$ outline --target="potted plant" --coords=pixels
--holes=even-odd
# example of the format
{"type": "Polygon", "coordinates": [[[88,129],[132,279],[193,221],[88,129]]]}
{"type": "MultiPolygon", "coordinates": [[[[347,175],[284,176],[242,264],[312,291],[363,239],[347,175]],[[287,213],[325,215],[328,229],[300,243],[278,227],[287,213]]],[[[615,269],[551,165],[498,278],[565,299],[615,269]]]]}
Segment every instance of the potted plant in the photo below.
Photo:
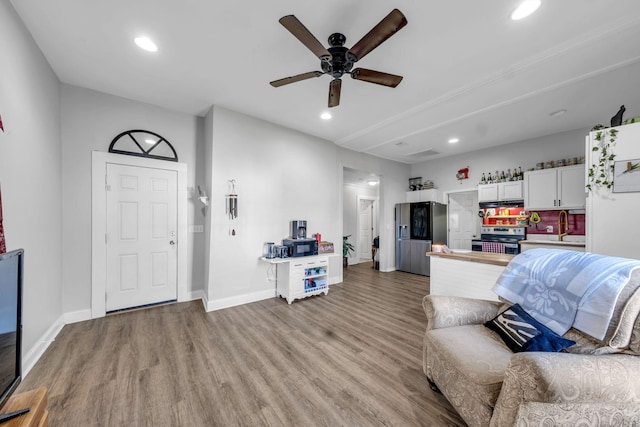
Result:
{"type": "Polygon", "coordinates": [[[348,265],[348,259],[349,255],[355,251],[355,249],[353,245],[348,241],[348,238],[352,235],[345,235],[347,236],[343,236],[343,267],[347,267],[348,265]]]}
{"type": "Polygon", "coordinates": [[[615,155],[613,150],[617,137],[618,130],[612,128],[607,131],[603,130],[605,126],[597,125],[592,129],[597,130],[595,137],[597,144],[592,148],[594,161],[588,170],[588,182],[585,188],[589,191],[593,191],[598,186],[605,187],[608,189],[612,189],[614,179],[613,174],[615,155]]]}

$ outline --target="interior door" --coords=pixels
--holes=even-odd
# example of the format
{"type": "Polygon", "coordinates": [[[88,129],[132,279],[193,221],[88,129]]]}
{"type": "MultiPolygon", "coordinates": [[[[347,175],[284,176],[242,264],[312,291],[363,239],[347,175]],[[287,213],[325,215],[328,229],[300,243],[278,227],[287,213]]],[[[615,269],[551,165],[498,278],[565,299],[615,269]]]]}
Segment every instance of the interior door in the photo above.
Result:
{"type": "Polygon", "coordinates": [[[359,243],[358,248],[360,261],[371,261],[371,248],[373,240],[372,232],[373,222],[373,200],[367,199],[359,199],[359,243]]]}
{"type": "Polygon", "coordinates": [[[448,210],[449,214],[449,236],[448,241],[450,249],[462,249],[471,250],[471,240],[479,236],[480,219],[477,215],[479,208],[477,191],[468,191],[470,192],[449,193],[449,206],[448,210]]]}
{"type": "Polygon", "coordinates": [[[177,299],[177,171],[112,164],[107,164],[107,215],[106,310],[111,311],[177,299]]]}

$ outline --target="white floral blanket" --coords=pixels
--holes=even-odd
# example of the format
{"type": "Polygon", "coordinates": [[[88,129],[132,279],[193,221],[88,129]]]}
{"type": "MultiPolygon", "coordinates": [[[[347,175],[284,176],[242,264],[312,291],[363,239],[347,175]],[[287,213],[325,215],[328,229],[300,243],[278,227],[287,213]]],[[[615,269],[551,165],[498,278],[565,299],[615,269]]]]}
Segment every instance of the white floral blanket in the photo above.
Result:
{"type": "Polygon", "coordinates": [[[569,330],[572,326],[598,339],[604,339],[609,324],[619,295],[628,282],[632,271],[640,266],[640,261],[636,260],[558,249],[532,249],[519,254],[509,263],[493,288],[494,293],[513,303],[518,303],[534,318],[561,336],[569,330]]]}

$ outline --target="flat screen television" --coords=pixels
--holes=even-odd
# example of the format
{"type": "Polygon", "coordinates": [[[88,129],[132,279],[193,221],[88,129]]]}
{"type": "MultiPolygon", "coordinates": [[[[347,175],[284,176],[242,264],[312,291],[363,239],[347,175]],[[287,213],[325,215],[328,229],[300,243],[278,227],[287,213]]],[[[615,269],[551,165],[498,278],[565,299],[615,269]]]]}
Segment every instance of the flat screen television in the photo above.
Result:
{"type": "MultiPolygon", "coordinates": [[[[24,251],[21,249],[8,252],[0,255],[0,410],[21,382],[21,370],[22,304],[23,262],[24,251]]],[[[0,422],[20,414],[11,413],[0,415],[0,422]]],[[[17,411],[21,414],[25,411],[17,411]]]]}

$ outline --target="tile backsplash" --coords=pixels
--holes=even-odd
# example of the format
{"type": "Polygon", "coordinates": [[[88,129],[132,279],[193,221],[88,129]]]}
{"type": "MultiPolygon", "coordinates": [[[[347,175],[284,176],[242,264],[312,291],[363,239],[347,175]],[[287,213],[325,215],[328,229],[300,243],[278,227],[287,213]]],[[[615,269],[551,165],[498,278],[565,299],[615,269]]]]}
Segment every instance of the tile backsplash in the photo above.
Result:
{"type": "MultiPolygon", "coordinates": [[[[558,217],[561,210],[553,210],[549,211],[536,211],[542,220],[537,224],[530,223],[526,230],[527,234],[558,234],[558,217]],[[553,226],[553,232],[547,232],[547,226],[553,226]]],[[[569,233],[571,235],[585,235],[585,213],[578,214],[568,213],[569,233]]],[[[528,213],[530,214],[534,211],[530,211],[528,213]]]]}

